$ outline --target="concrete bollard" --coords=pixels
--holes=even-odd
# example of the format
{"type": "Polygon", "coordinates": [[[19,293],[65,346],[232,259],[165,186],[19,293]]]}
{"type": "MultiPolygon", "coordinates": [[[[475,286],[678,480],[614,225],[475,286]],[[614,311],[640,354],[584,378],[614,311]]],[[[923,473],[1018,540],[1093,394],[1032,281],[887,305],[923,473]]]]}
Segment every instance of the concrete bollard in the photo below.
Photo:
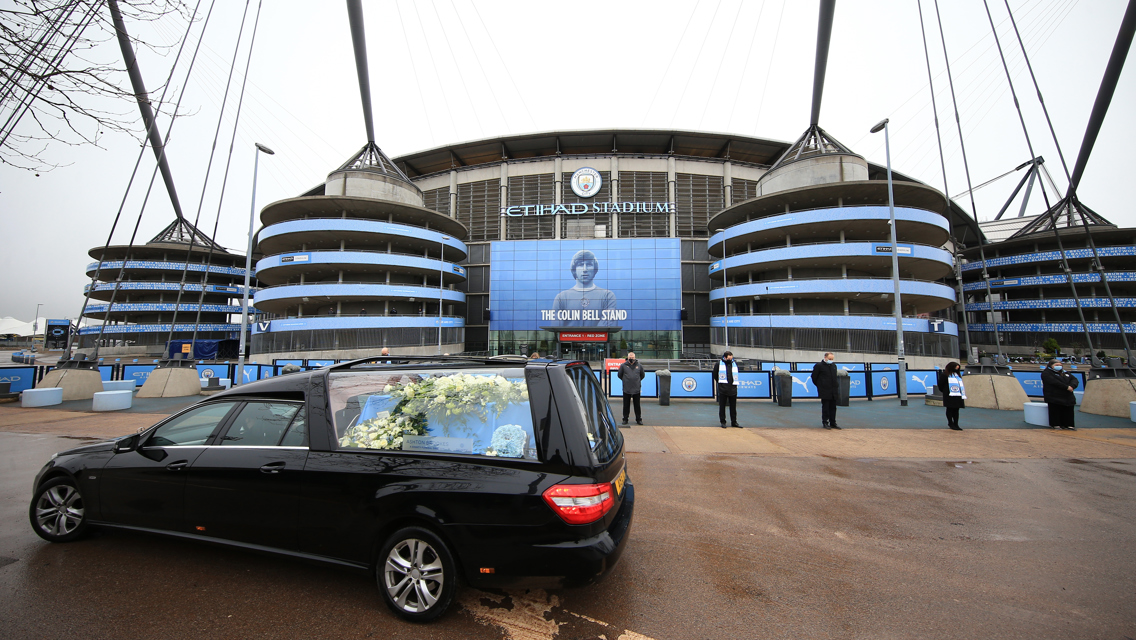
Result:
{"type": "Polygon", "coordinates": [[[28,389],[22,392],[21,397],[21,406],[26,408],[29,407],[37,407],[57,405],[62,403],[63,399],[63,389],[58,387],[44,387],[42,388],[28,389]]]}
{"type": "Polygon", "coordinates": [[[96,392],[93,397],[92,406],[92,410],[96,412],[122,410],[130,408],[132,404],[133,390],[114,390],[110,391],[96,392]]]}

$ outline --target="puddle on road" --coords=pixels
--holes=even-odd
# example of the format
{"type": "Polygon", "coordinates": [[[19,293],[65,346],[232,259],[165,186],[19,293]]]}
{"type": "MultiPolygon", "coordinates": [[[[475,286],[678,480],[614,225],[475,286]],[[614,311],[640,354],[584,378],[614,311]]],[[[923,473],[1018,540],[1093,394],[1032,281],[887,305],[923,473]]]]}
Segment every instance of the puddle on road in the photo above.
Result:
{"type": "Polygon", "coordinates": [[[949,467],[960,468],[965,468],[969,465],[975,465],[979,463],[972,461],[948,461],[944,463],[949,467]]]}
{"type": "MultiPolygon", "coordinates": [[[[529,591],[507,590],[502,594],[467,588],[460,594],[458,599],[462,606],[481,624],[500,628],[508,640],[552,640],[559,634],[561,626],[568,624],[570,620],[558,621],[553,610],[560,607],[560,598],[539,589],[529,591]]],[[[563,609],[559,611],[601,628],[605,633],[593,636],[624,640],[655,640],[647,636],[628,630],[619,631],[619,627],[591,617],[563,609]]]]}

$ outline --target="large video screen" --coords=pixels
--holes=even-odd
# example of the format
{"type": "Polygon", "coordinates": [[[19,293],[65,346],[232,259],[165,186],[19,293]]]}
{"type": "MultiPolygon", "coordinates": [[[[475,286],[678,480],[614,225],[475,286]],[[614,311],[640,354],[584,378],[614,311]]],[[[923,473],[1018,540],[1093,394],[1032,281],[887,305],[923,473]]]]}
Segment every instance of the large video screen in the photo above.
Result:
{"type": "Polygon", "coordinates": [[[615,239],[611,240],[581,240],[493,242],[491,248],[490,331],[533,330],[556,327],[571,328],[619,328],[625,331],[676,331],[681,329],[680,241],[676,239],[615,239]]]}

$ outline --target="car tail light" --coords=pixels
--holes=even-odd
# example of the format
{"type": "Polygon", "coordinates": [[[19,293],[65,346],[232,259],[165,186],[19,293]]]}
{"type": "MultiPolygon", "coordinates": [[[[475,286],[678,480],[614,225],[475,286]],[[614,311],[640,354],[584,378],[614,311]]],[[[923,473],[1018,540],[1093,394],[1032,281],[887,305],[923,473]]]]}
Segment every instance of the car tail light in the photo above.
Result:
{"type": "Polygon", "coordinates": [[[595,484],[560,484],[552,486],[543,493],[543,497],[552,509],[568,524],[589,524],[602,518],[614,505],[612,484],[607,482],[595,484]]]}

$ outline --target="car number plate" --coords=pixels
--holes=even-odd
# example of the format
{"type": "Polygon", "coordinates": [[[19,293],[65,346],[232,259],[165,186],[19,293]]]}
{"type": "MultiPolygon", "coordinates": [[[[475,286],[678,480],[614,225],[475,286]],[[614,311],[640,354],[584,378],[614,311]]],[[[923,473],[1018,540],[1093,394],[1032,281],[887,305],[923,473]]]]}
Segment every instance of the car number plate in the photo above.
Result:
{"type": "Polygon", "coordinates": [[[616,493],[617,497],[621,495],[626,481],[626,467],[620,471],[613,483],[616,493]]]}

